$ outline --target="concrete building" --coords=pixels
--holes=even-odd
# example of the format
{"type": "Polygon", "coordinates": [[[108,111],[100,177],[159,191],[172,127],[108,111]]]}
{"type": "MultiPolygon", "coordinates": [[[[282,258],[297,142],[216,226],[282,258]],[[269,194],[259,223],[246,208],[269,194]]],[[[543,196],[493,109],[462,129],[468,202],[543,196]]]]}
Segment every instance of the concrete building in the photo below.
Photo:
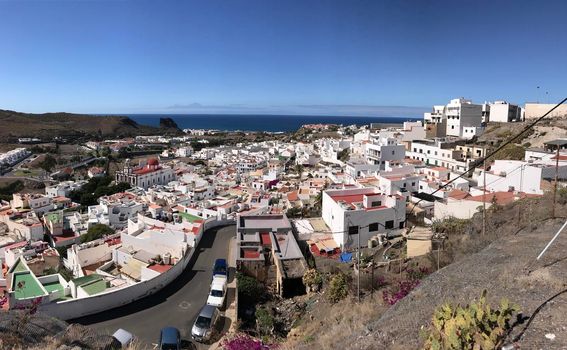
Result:
{"type": "Polygon", "coordinates": [[[463,98],[458,98],[450,101],[446,106],[445,113],[447,120],[447,127],[446,132],[447,136],[454,136],[463,137],[464,127],[478,127],[482,125],[482,105],[473,104],[471,100],[467,100],[463,98]]]}
{"type": "Polygon", "coordinates": [[[10,166],[28,157],[31,153],[25,148],[17,148],[4,153],[0,153],[0,165],[10,166]]]}
{"type": "Polygon", "coordinates": [[[237,254],[237,269],[241,272],[253,276],[259,280],[271,282],[271,276],[275,277],[275,287],[279,294],[284,297],[304,292],[305,288],[302,282],[302,278],[308,267],[302,252],[293,234],[290,222],[284,214],[266,214],[259,213],[247,215],[239,215],[237,219],[237,238],[236,242],[237,254]]]}
{"type": "Polygon", "coordinates": [[[522,120],[522,112],[521,107],[509,103],[505,101],[497,101],[490,103],[489,122],[516,122],[522,120]]]}
{"type": "Polygon", "coordinates": [[[126,160],[123,170],[116,172],[115,178],[117,182],[125,182],[130,183],[131,186],[146,189],[155,185],[165,185],[170,182],[175,180],[175,172],[169,167],[164,167],[160,165],[158,160],[154,158],[150,158],[146,164],[141,164],[137,167],[132,167],[130,164],[130,160],[126,160]]]}
{"type": "Polygon", "coordinates": [[[72,191],[78,190],[88,181],[65,181],[49,186],[45,186],[45,191],[47,196],[52,198],[57,197],[68,197],[72,191]]]}
{"type": "Polygon", "coordinates": [[[341,247],[348,248],[356,246],[360,235],[361,246],[366,246],[369,239],[381,233],[390,234],[405,227],[406,204],[402,197],[394,195],[385,195],[376,188],[354,188],[350,189],[328,190],[323,192],[322,209],[322,218],[332,233],[333,238],[341,247]]]}
{"type": "Polygon", "coordinates": [[[42,194],[24,193],[14,193],[11,203],[12,208],[18,210],[23,210],[30,209],[40,216],[49,211],[53,209],[52,198],[46,196],[42,194]]]}
{"type": "Polygon", "coordinates": [[[404,145],[398,143],[397,138],[381,137],[378,135],[371,135],[371,142],[363,144],[365,158],[368,164],[380,165],[381,170],[385,168],[387,162],[397,161],[399,162],[405,158],[405,149],[404,145]]]}

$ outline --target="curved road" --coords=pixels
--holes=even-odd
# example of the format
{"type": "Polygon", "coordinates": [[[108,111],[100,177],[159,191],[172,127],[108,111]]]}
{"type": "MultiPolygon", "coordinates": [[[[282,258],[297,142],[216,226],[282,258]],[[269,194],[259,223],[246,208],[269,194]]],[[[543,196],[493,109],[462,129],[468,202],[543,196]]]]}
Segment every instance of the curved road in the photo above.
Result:
{"type": "MultiPolygon", "coordinates": [[[[205,304],[209,289],[214,261],[218,258],[228,258],[228,247],[231,237],[235,236],[236,229],[234,225],[210,229],[205,232],[197,248],[198,250],[183,273],[165,288],[153,295],[115,309],[69,321],[69,323],[80,323],[110,334],[120,328],[124,329],[134,334],[147,348],[152,349],[158,341],[160,330],[167,326],[173,326],[179,329],[185,345],[184,347],[195,348],[195,346],[189,346],[191,328],[201,307],[205,304]]],[[[222,317],[218,328],[228,329],[229,325],[228,319],[222,317]]],[[[206,348],[206,346],[197,345],[198,348],[206,348]]],[[[234,278],[232,272],[230,278],[234,278]]]]}

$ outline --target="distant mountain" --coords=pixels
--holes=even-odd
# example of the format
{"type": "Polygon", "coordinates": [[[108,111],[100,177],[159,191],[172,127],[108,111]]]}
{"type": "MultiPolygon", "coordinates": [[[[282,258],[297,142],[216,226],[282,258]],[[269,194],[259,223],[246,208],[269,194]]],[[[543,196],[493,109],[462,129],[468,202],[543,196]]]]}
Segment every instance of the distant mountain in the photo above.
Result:
{"type": "Polygon", "coordinates": [[[110,137],[124,137],[142,135],[172,133],[178,133],[179,129],[167,121],[160,123],[160,128],[142,125],[127,117],[119,116],[97,116],[67,113],[52,113],[36,114],[24,113],[7,110],[0,110],[0,142],[13,142],[22,137],[35,137],[48,141],[56,137],[71,139],[78,139],[110,137]]]}

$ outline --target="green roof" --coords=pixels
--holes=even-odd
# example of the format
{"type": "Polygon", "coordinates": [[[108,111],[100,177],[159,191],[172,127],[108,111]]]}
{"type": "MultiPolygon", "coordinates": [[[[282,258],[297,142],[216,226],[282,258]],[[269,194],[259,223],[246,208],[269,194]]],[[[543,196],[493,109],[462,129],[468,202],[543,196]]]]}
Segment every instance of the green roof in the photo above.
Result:
{"type": "Polygon", "coordinates": [[[184,219],[192,223],[198,220],[203,220],[203,218],[188,213],[180,212],[179,211],[179,215],[184,219]]]}
{"type": "Polygon", "coordinates": [[[107,287],[106,281],[102,279],[95,281],[88,284],[84,285],[81,286],[85,292],[89,295],[94,295],[103,292],[107,287]]]}
{"type": "Polygon", "coordinates": [[[56,223],[61,222],[62,218],[62,216],[60,212],[53,212],[51,213],[47,213],[44,215],[49,222],[56,223]]]}
{"type": "Polygon", "coordinates": [[[76,278],[72,280],[76,286],[80,286],[98,280],[102,278],[103,277],[97,274],[90,274],[92,275],[87,275],[82,277],[76,278]]]}
{"type": "Polygon", "coordinates": [[[29,268],[23,263],[21,259],[18,259],[14,265],[11,270],[14,272],[12,273],[29,271],[29,268]]]}
{"type": "Polygon", "coordinates": [[[57,282],[52,282],[43,284],[43,286],[47,291],[48,293],[52,293],[56,291],[63,291],[63,286],[58,282],[60,281],[55,281],[57,282]]]}
{"type": "Polygon", "coordinates": [[[20,273],[13,275],[12,289],[15,293],[16,299],[23,299],[45,295],[45,293],[42,289],[40,285],[29,271],[24,273],[20,273]]]}

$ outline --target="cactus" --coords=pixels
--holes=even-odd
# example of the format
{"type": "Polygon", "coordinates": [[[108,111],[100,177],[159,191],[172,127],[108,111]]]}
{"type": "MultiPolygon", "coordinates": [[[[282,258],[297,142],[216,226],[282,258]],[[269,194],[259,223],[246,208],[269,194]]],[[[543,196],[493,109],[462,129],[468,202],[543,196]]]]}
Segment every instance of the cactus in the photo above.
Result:
{"type": "Polygon", "coordinates": [[[434,313],[430,330],[423,348],[428,350],[453,349],[464,349],[485,350],[498,348],[501,344],[510,328],[509,322],[518,310],[517,306],[509,303],[508,299],[502,299],[498,309],[493,309],[486,301],[487,290],[483,290],[479,301],[463,307],[459,305],[455,307],[449,304],[445,304],[437,308],[434,313]]]}

